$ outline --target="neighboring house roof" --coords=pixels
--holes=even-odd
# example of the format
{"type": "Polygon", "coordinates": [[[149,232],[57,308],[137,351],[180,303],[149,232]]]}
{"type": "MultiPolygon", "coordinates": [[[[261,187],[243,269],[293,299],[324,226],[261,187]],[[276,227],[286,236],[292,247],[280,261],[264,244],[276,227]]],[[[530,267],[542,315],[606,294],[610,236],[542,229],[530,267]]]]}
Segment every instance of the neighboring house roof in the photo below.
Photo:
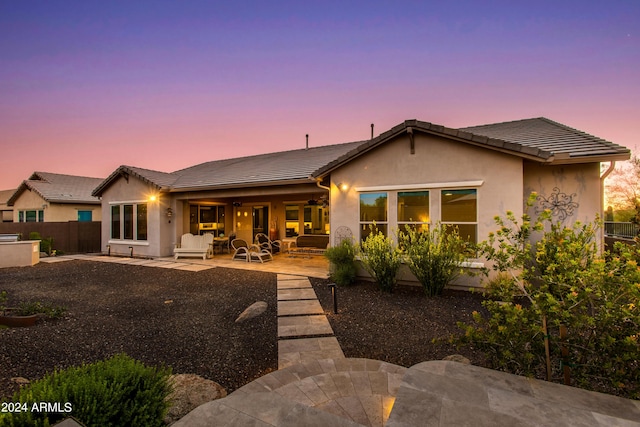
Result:
{"type": "Polygon", "coordinates": [[[593,162],[628,159],[631,153],[628,149],[545,118],[536,118],[510,122],[455,129],[416,120],[408,120],[371,140],[280,152],[207,162],[170,173],[161,172],[127,166],[121,166],[92,191],[94,196],[99,196],[117,179],[123,175],[127,180],[130,174],[154,186],[159,190],[173,192],[266,185],[280,185],[304,182],[324,177],[332,171],[359,156],[400,135],[408,134],[412,141],[415,132],[431,134],[545,163],[593,162]]]}
{"type": "Polygon", "coordinates": [[[29,179],[22,182],[22,183],[9,199],[7,203],[11,207],[24,191],[30,190],[35,192],[46,201],[52,203],[100,204],[100,200],[91,195],[93,189],[104,180],[101,178],[96,178],[58,174],[45,172],[34,172],[29,179]]]}
{"type": "Polygon", "coordinates": [[[14,193],[15,193],[16,189],[11,189],[13,190],[0,190],[0,209],[4,209],[7,205],[8,200],[9,200],[14,193]]]}
{"type": "Polygon", "coordinates": [[[456,129],[417,120],[408,120],[373,139],[356,147],[356,148],[315,171],[311,176],[315,178],[325,176],[330,172],[378,146],[402,134],[409,134],[412,140],[415,131],[443,137],[545,163],[581,163],[617,160],[627,160],[630,156],[630,150],[626,148],[566,126],[545,118],[534,118],[516,121],[456,129]]]}

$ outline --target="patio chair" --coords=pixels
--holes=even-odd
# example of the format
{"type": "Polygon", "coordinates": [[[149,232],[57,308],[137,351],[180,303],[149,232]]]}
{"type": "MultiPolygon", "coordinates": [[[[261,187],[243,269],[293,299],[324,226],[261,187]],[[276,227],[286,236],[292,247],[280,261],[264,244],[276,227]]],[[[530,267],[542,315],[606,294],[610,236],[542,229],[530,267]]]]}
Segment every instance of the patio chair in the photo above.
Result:
{"type": "Polygon", "coordinates": [[[268,250],[272,254],[280,253],[281,249],[281,240],[271,240],[266,234],[262,233],[258,233],[255,237],[255,242],[260,248],[268,250]]]}
{"type": "Polygon", "coordinates": [[[249,246],[245,240],[241,239],[234,239],[231,243],[231,245],[234,250],[233,260],[241,260],[246,262],[259,261],[264,264],[265,260],[269,261],[273,260],[272,254],[265,249],[263,249],[258,246],[254,244],[249,246]]]}
{"type": "Polygon", "coordinates": [[[232,258],[232,260],[241,260],[249,263],[250,258],[249,253],[249,247],[246,241],[242,239],[235,239],[231,241],[231,247],[234,251],[232,258]]]}

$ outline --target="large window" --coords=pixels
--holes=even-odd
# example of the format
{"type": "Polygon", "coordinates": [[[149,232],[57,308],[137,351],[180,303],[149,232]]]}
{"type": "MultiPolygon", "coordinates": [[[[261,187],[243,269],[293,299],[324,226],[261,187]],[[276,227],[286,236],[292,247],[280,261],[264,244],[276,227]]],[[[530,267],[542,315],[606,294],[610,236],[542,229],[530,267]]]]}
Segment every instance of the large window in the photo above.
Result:
{"type": "Polygon", "coordinates": [[[477,190],[473,189],[457,189],[455,190],[441,190],[441,219],[442,223],[454,225],[458,228],[460,236],[467,241],[477,243],[477,190]]]}
{"type": "Polygon", "coordinates": [[[44,210],[24,210],[22,211],[18,211],[18,222],[44,222],[44,210]]]}
{"type": "Polygon", "coordinates": [[[299,205],[285,205],[285,225],[286,237],[292,237],[300,235],[299,216],[299,205]]]}
{"type": "Polygon", "coordinates": [[[397,221],[399,230],[403,231],[407,226],[420,231],[427,231],[430,219],[429,210],[429,191],[411,191],[409,192],[398,192],[397,201],[397,221]]]}
{"type": "Polygon", "coordinates": [[[111,239],[137,240],[147,241],[147,203],[133,204],[111,205],[111,239]]]}
{"type": "Polygon", "coordinates": [[[388,196],[386,192],[377,192],[375,193],[364,193],[360,194],[360,237],[363,241],[373,231],[375,232],[380,231],[387,236],[388,216],[388,196]]]}
{"type": "Polygon", "coordinates": [[[121,239],[121,228],[120,223],[121,225],[120,212],[120,205],[112,205],[111,208],[111,239],[121,239]]]}

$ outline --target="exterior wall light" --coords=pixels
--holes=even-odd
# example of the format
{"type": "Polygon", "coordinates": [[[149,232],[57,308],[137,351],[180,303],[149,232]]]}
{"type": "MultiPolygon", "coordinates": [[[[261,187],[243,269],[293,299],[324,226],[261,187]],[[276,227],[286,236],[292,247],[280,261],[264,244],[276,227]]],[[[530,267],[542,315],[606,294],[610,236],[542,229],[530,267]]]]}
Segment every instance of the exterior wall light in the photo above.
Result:
{"type": "Polygon", "coordinates": [[[170,218],[173,216],[173,211],[171,207],[168,207],[166,210],[166,215],[169,219],[170,218]]]}
{"type": "Polygon", "coordinates": [[[344,183],[340,183],[339,182],[338,187],[341,191],[347,191],[349,188],[348,184],[344,183]]]}

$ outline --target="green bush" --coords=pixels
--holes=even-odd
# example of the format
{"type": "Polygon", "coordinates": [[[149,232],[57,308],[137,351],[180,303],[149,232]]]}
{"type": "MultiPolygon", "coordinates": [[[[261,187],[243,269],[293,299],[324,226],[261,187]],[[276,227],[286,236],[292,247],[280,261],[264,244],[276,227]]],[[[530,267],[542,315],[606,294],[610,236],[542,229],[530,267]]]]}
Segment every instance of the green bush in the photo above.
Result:
{"type": "Polygon", "coordinates": [[[54,306],[50,304],[37,301],[35,302],[26,302],[20,303],[15,312],[16,315],[22,316],[26,316],[36,314],[43,314],[50,318],[59,318],[63,315],[66,310],[64,307],[58,306],[54,306]]]}
{"type": "Polygon", "coordinates": [[[382,291],[392,292],[396,284],[396,276],[400,266],[401,256],[398,249],[389,238],[379,231],[376,234],[373,230],[361,244],[360,257],[364,268],[374,279],[382,291]]]}
{"type": "Polygon", "coordinates": [[[526,216],[520,224],[510,219],[497,219],[500,230],[490,236],[489,242],[483,242],[483,253],[491,260],[495,261],[495,269],[503,273],[499,280],[499,285],[486,288],[492,298],[483,303],[489,313],[487,317],[474,312],[474,323],[459,325],[466,331],[462,341],[470,342],[487,353],[493,366],[509,372],[543,378],[547,369],[551,370],[551,381],[562,381],[563,367],[570,366],[572,385],[631,398],[640,398],[640,269],[638,265],[640,250],[639,246],[617,245],[614,253],[601,256],[597,250],[595,239],[598,224],[574,224],[570,227],[552,223],[549,214],[545,212],[536,224],[531,224],[526,216]],[[545,230],[534,247],[525,242],[534,230],[545,230]],[[560,326],[567,328],[568,334],[564,340],[560,338],[560,326]],[[549,364],[545,354],[545,338],[549,344],[549,364]],[[568,349],[568,356],[562,357],[562,347],[568,349]]]}
{"type": "Polygon", "coordinates": [[[40,240],[40,251],[47,253],[49,255],[51,255],[53,250],[53,241],[54,241],[53,237],[43,238],[42,237],[39,232],[29,232],[29,240],[40,240]]]}
{"type": "Polygon", "coordinates": [[[399,240],[406,254],[405,261],[411,271],[422,285],[427,296],[435,296],[441,294],[446,285],[458,277],[462,270],[459,264],[465,260],[464,254],[466,246],[465,241],[459,237],[458,230],[439,223],[426,231],[418,231],[407,226],[405,230],[399,234],[399,240]]]}
{"type": "Polygon", "coordinates": [[[167,368],[148,367],[124,354],[120,354],[104,361],[56,371],[20,390],[9,402],[25,404],[29,410],[25,412],[0,414],[0,426],[49,426],[71,416],[87,426],[164,426],[163,418],[167,410],[165,398],[171,390],[167,381],[171,371],[167,368]],[[52,412],[33,411],[33,405],[41,402],[58,403],[59,407],[52,412]]]}
{"type": "Polygon", "coordinates": [[[324,256],[329,260],[332,265],[332,269],[330,277],[335,283],[342,286],[347,285],[351,285],[355,279],[357,271],[355,261],[355,248],[351,241],[345,238],[338,246],[328,248],[324,256]]]}

